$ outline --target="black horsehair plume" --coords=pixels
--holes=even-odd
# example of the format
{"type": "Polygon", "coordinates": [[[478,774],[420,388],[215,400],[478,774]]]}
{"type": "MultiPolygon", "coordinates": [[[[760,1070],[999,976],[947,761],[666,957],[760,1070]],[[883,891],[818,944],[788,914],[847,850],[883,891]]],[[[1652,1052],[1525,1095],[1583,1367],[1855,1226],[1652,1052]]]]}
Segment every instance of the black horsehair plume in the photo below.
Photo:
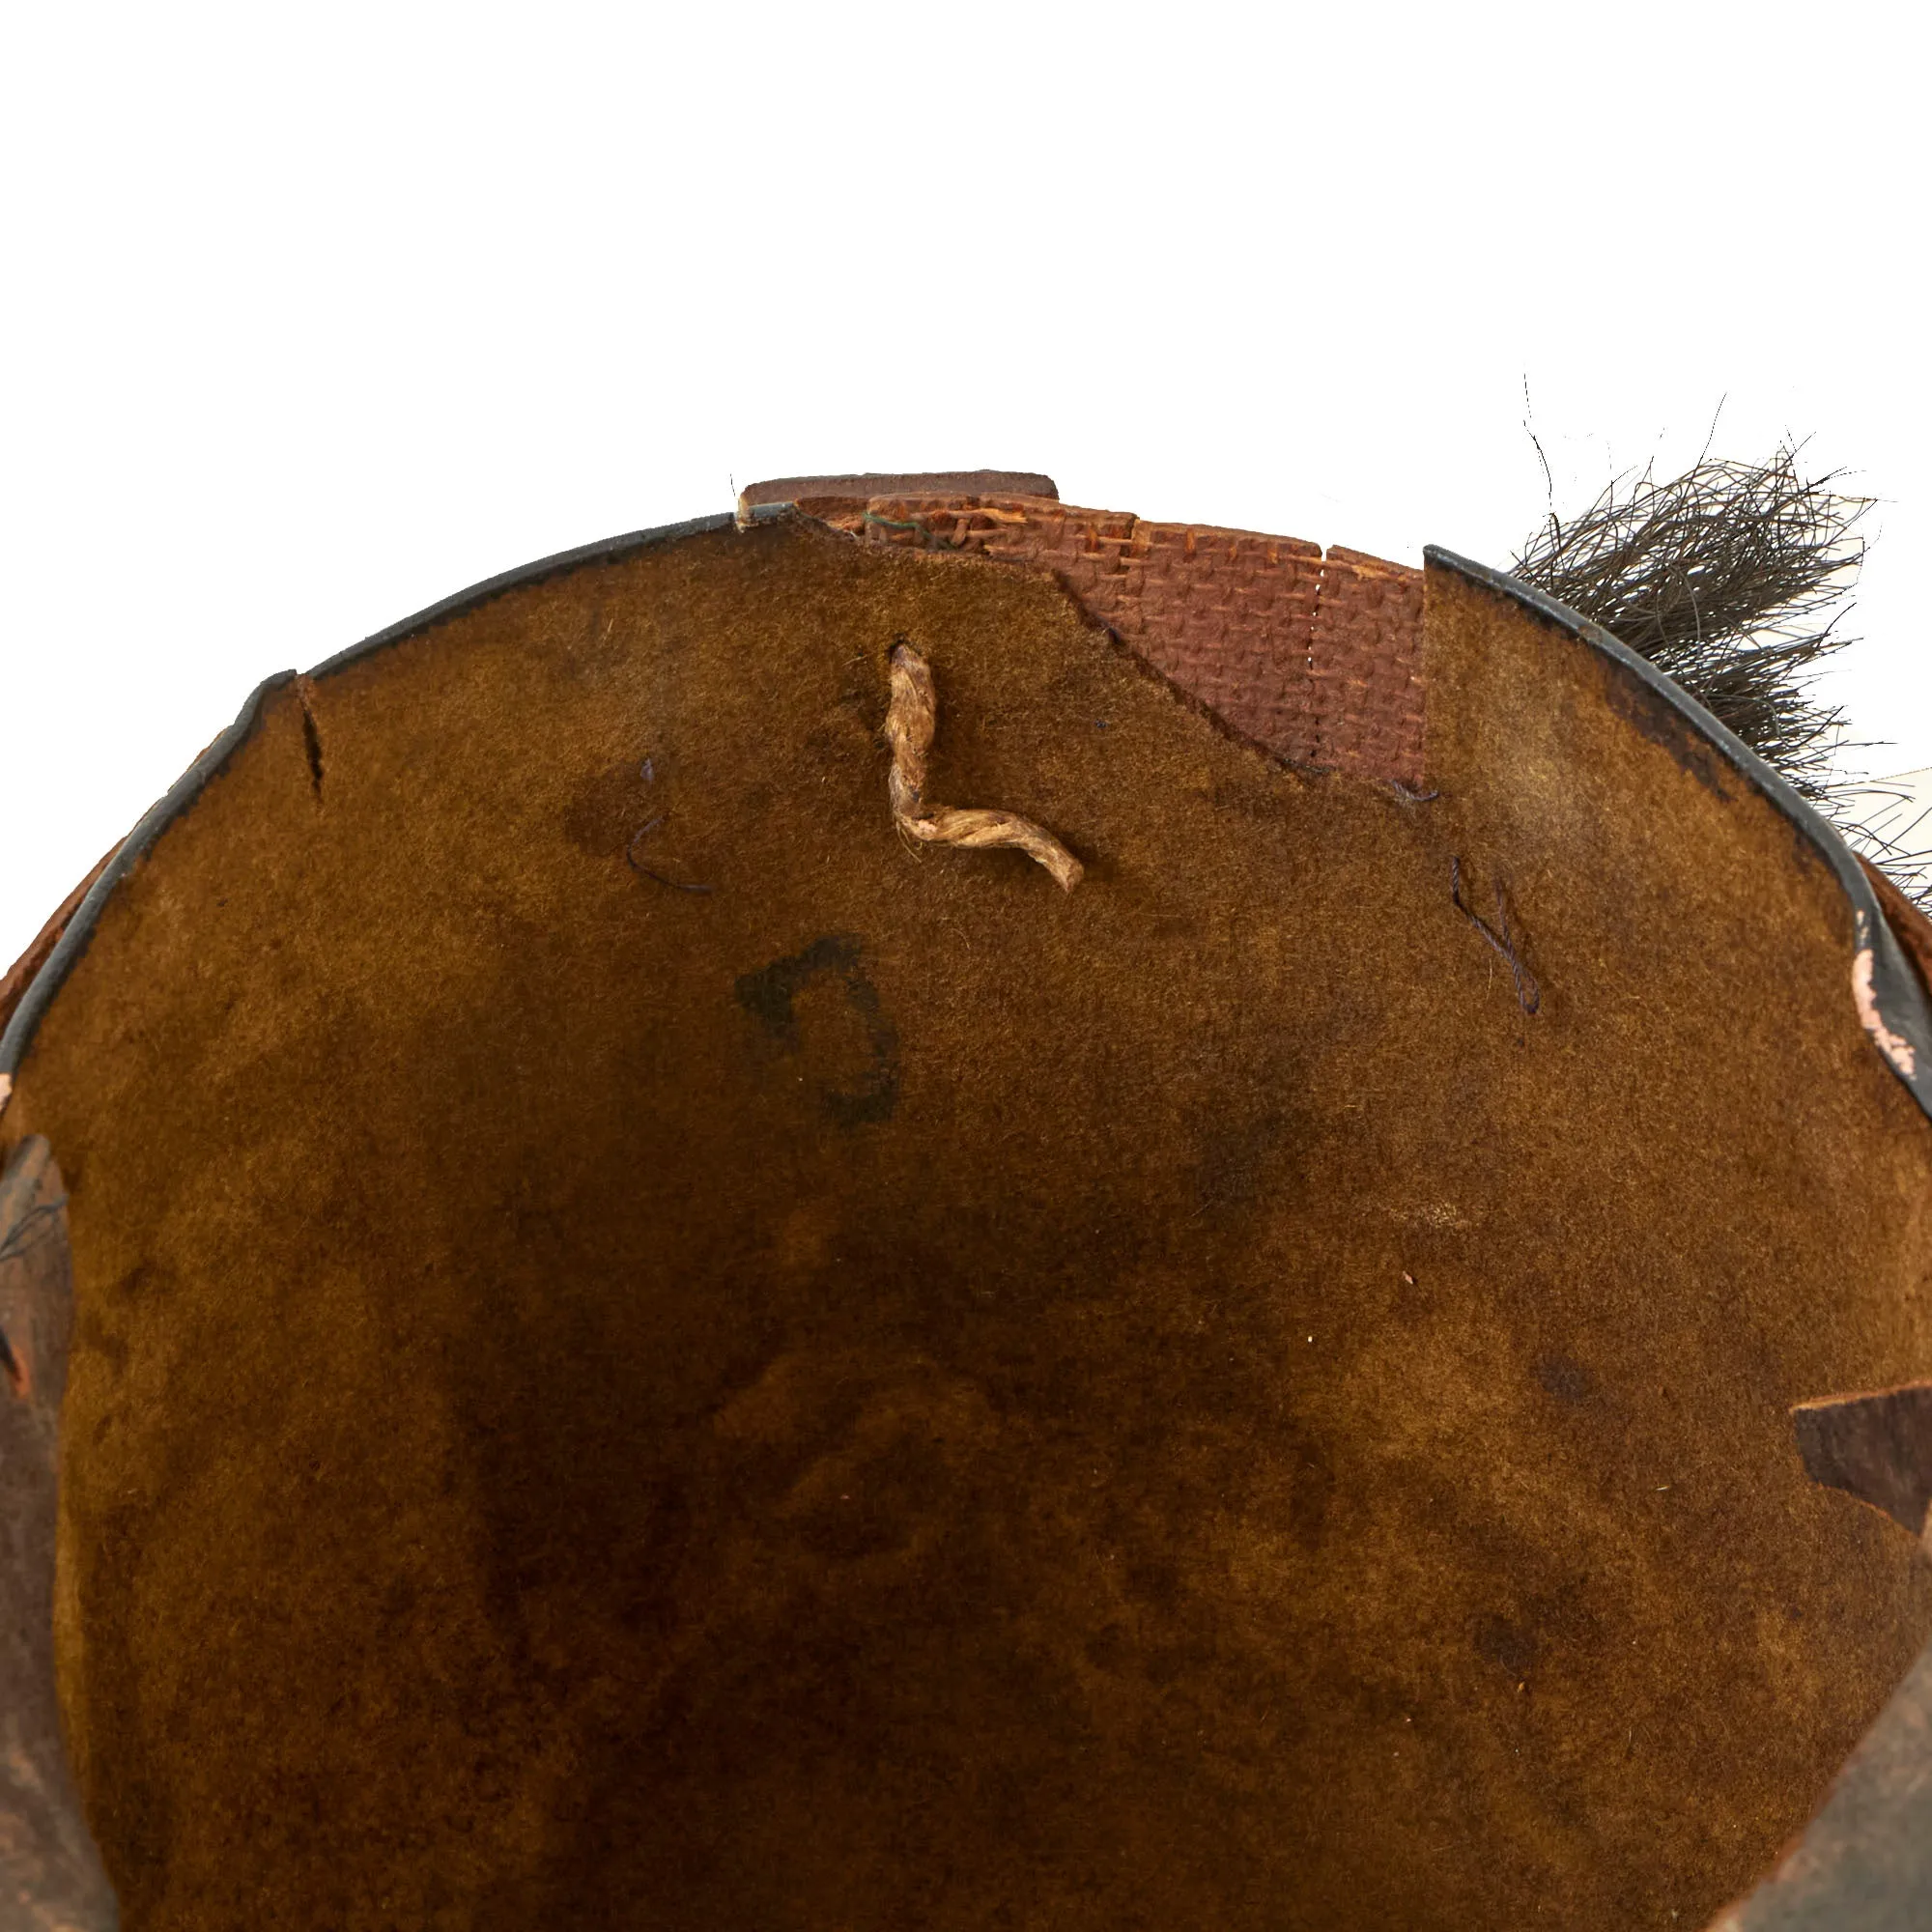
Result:
{"type": "Polygon", "coordinates": [[[1830,819],[1855,849],[1884,867],[1912,898],[1932,909],[1932,852],[1895,842],[1859,814],[1887,817],[1885,789],[1843,777],[1836,761],[1845,745],[1843,713],[1815,696],[1814,681],[1825,661],[1856,640],[1841,633],[1865,548],[1860,526],[1871,501],[1839,490],[1842,471],[1809,478],[1800,467],[1801,446],[1786,442],[1762,464],[1703,458],[1675,479],[1659,484],[1650,469],[1614,479],[1581,514],[1565,522],[1552,508],[1514,560],[1513,573],[1597,622],[1673,678],[1830,819]]]}

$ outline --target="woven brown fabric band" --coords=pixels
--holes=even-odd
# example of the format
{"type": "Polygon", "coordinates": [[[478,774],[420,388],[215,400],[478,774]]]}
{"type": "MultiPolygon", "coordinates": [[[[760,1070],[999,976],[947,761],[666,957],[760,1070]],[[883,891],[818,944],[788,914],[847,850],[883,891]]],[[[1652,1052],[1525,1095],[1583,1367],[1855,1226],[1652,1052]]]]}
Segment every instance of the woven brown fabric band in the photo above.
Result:
{"type": "Polygon", "coordinates": [[[1080,508],[1037,496],[888,496],[814,508],[829,523],[871,543],[957,552],[1051,570],[1082,606],[1174,684],[1215,713],[1234,730],[1288,761],[1415,785],[1422,778],[1424,696],[1420,668],[1421,572],[1352,551],[1252,532],[1143,520],[1133,515],[1080,508]]]}

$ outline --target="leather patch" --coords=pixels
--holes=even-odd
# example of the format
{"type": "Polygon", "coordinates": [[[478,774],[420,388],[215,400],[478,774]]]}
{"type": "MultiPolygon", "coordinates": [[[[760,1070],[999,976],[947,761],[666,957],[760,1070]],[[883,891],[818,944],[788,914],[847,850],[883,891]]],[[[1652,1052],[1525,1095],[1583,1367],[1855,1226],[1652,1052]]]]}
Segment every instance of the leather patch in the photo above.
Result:
{"type": "Polygon", "coordinates": [[[1413,785],[1422,778],[1424,690],[1421,668],[1422,575],[1418,570],[1337,547],[1326,552],[1304,540],[1202,526],[1153,523],[1128,514],[1077,508],[1041,496],[939,493],[875,496],[864,504],[801,505],[866,543],[973,554],[1050,571],[1087,611],[1168,680],[1240,735],[1290,763],[1413,785]]]}

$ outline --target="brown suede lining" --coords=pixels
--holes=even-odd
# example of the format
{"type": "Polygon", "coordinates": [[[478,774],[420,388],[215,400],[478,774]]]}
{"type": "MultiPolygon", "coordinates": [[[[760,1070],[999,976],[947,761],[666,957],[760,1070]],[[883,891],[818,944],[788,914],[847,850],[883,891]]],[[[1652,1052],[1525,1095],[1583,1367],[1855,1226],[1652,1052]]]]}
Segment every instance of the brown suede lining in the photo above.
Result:
{"type": "Polygon", "coordinates": [[[130,1932],[286,1927],[1049,1928],[1690,1927],[1770,1864],[1932,1627],[1932,1585],[1884,1517],[1804,1480],[1786,1406],[1925,1373],[1932,1130],[1859,1027],[1844,893],[1776,809],[1632,726],[1620,668],[1485,588],[1430,573],[1428,803],[1271,763],[1179,700],[1041,575],[981,559],[869,546],[790,520],[707,534],[526,586],[270,699],[259,729],[116,893],[25,1058],[0,1137],[48,1134],[69,1180],[79,1316],[65,1428],[59,1669],[79,1777],[130,1932]],[[940,696],[933,789],[1047,823],[1089,866],[1070,895],[1020,853],[907,848],[886,802],[886,652],[903,638],[926,656],[940,696]],[[1506,963],[1450,901],[1452,860],[1472,909],[1507,925],[1543,996],[1526,1015],[1506,963]]]}

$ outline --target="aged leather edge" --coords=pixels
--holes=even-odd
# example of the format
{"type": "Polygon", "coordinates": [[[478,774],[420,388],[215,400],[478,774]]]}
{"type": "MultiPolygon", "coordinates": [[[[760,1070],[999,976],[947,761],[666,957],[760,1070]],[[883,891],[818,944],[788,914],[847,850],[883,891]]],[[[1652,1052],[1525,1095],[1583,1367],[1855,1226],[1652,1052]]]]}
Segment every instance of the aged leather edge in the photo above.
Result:
{"type": "Polygon", "coordinates": [[[292,670],[270,675],[250,694],[234,723],[211,744],[160,800],[142,818],[96,877],[46,960],[28,986],[0,1037],[0,1106],[11,1094],[12,1085],[46,1009],[91,941],[100,911],[123,878],[128,877],[166,829],[222,771],[235,753],[252,736],[268,696],[296,679],[292,670]]]}
{"type": "Polygon", "coordinates": [[[0,1176],[0,1310],[17,1378],[0,1378],[0,1925],[7,1932],[113,1932],[118,1912],[71,1776],[55,1690],[52,1621],[55,1557],[58,1418],[72,1325],[72,1280],[61,1173],[46,1139],[32,1135],[21,1143],[0,1176]]]}
{"type": "Polygon", "coordinates": [[[1605,658],[1703,742],[1790,822],[1832,870],[1854,912],[1853,992],[1861,1022],[1885,1061],[1927,1116],[1932,1119],[1932,1009],[1859,862],[1837,832],[1773,769],[1671,678],[1602,627],[1542,592],[1500,572],[1434,545],[1425,548],[1425,564],[1446,570],[1492,595],[1509,600],[1605,658]]]}
{"type": "Polygon", "coordinates": [[[1932,1496],[1932,1382],[1918,1381],[1888,1388],[1816,1399],[1795,1405],[1790,1411],[1796,1446],[1808,1478],[1819,1486],[1835,1489],[1883,1513],[1917,1538],[1923,1536],[1932,1496]]]}
{"type": "Polygon", "coordinates": [[[1873,890],[1888,923],[1905,954],[1917,970],[1921,986],[1932,983],[1932,920],[1868,857],[1859,855],[1859,866],[1873,890]]]}
{"type": "MultiPolygon", "coordinates": [[[[1839,1771],[1814,1815],[1753,1890],[1719,1916],[1709,1932],[1903,1932],[1932,1922],[1932,1645],[1921,1653],[1839,1771]]],[[[1812,1482],[1845,1492],[1922,1537],[1932,1484],[1932,1383],[1918,1383],[1799,1404],[1791,1411],[1798,1452],[1812,1482]]]]}
{"type": "Polygon", "coordinates": [[[1932,1921],[1932,1647],[1920,1655],[1841,1769],[1817,1813],[1764,1881],[1713,1920],[1707,1932],[1919,1932],[1932,1921]]]}
{"type": "Polygon", "coordinates": [[[112,849],[98,862],[53,914],[13,966],[0,979],[0,1033],[8,1021],[93,886],[115,855],[112,849]]]}

